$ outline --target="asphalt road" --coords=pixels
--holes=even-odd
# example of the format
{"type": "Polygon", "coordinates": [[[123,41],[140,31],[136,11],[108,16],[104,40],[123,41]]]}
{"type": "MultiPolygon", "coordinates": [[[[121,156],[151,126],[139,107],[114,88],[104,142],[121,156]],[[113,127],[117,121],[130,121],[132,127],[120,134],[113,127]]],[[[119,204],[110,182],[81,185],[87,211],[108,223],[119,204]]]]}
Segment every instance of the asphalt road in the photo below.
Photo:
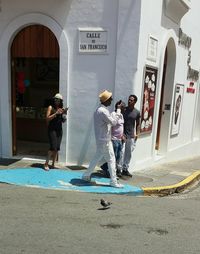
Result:
{"type": "Polygon", "coordinates": [[[166,253],[169,254],[196,254],[200,253],[200,243],[199,239],[200,223],[199,217],[200,213],[200,188],[195,189],[191,192],[165,197],[141,197],[117,195],[105,195],[86,193],[81,193],[66,191],[46,190],[23,187],[19,187],[12,185],[0,184],[0,254],[16,254],[20,253],[33,254],[75,254],[94,253],[127,254],[131,253],[136,254],[162,254],[166,253]],[[100,204],[100,198],[105,198],[113,203],[110,208],[103,210],[100,204]]]}

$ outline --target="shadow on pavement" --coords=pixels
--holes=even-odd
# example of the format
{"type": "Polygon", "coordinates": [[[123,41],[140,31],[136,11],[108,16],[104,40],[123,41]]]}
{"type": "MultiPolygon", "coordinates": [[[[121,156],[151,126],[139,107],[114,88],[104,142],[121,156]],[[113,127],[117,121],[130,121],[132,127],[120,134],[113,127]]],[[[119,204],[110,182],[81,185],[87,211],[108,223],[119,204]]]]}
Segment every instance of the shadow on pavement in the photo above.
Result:
{"type": "Polygon", "coordinates": [[[30,165],[31,167],[36,168],[40,168],[44,169],[44,164],[40,163],[34,163],[30,165]]]}
{"type": "Polygon", "coordinates": [[[110,187],[108,183],[103,182],[99,182],[97,177],[94,181],[93,179],[89,182],[90,181],[85,181],[81,179],[77,178],[73,178],[72,180],[71,178],[70,184],[77,186],[103,186],[110,187]]]}
{"type": "Polygon", "coordinates": [[[0,159],[0,165],[3,166],[8,166],[17,162],[21,160],[19,159],[0,159]]]}
{"type": "Polygon", "coordinates": [[[67,165],[67,169],[68,168],[72,170],[83,170],[88,169],[86,167],[77,165],[67,165]]]}

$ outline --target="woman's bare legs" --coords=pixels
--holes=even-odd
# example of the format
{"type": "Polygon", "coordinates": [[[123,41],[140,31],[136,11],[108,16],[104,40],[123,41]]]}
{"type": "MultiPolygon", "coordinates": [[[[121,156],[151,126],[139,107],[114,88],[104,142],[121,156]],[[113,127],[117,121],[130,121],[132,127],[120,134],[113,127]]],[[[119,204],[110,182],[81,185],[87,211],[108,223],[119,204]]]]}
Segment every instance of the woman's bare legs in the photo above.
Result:
{"type": "Polygon", "coordinates": [[[56,151],[52,151],[52,166],[54,169],[55,165],[55,160],[56,162],[58,152],[56,151]]]}
{"type": "Polygon", "coordinates": [[[48,153],[45,164],[44,163],[44,168],[45,170],[49,170],[49,165],[48,167],[49,161],[52,155],[52,151],[49,150],[48,153]]]}

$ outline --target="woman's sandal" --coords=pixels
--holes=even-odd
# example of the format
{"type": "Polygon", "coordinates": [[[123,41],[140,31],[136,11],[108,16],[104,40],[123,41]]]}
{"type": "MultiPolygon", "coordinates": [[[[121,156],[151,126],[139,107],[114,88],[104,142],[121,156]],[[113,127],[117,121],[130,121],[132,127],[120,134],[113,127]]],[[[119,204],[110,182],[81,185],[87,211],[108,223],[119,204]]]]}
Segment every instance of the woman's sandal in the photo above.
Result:
{"type": "Polygon", "coordinates": [[[49,171],[49,166],[45,164],[44,166],[44,170],[47,171],[49,171]]]}

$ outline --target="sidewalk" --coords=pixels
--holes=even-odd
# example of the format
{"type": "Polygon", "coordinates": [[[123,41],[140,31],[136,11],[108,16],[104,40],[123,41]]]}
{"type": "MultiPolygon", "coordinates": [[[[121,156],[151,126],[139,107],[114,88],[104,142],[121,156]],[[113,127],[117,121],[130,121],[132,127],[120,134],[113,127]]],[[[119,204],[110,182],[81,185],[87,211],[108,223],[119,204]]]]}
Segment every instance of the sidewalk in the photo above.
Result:
{"type": "MultiPolygon", "coordinates": [[[[97,188],[98,186],[102,191],[104,187],[104,192],[122,194],[126,194],[126,190],[131,192],[136,195],[156,195],[160,196],[169,195],[175,193],[180,192],[187,188],[192,184],[200,180],[200,157],[194,157],[174,162],[157,165],[147,168],[148,169],[133,172],[133,178],[123,178],[119,180],[125,185],[125,190],[113,188],[115,191],[113,192],[112,188],[107,188],[108,183],[108,179],[104,178],[98,170],[97,176],[99,177],[96,180],[102,179],[100,186],[87,185],[87,188],[80,189],[81,191],[94,192],[94,188],[98,193],[97,188]]],[[[37,161],[25,160],[0,159],[0,169],[24,169],[37,168],[41,169],[43,164],[37,161]]],[[[70,176],[67,177],[68,181],[72,181],[71,177],[75,177],[76,173],[81,180],[81,175],[84,171],[84,167],[66,167],[60,166],[60,170],[50,170],[51,174],[55,176],[55,172],[63,171],[70,176]]],[[[42,171],[42,174],[49,173],[49,172],[42,171]]],[[[66,182],[64,182],[66,190],[66,182]]],[[[80,187],[84,187],[82,183],[80,187]]],[[[47,179],[46,175],[43,176],[47,179]]],[[[1,178],[0,182],[2,182],[1,178]]]]}
{"type": "Polygon", "coordinates": [[[193,184],[198,182],[200,179],[200,156],[197,157],[191,157],[184,160],[180,160],[175,162],[166,163],[158,165],[153,166],[141,171],[135,172],[133,179],[128,180],[132,182],[132,184],[136,185],[140,187],[144,190],[144,195],[157,195],[161,196],[168,195],[175,193],[178,193],[188,188],[193,184]]]}

